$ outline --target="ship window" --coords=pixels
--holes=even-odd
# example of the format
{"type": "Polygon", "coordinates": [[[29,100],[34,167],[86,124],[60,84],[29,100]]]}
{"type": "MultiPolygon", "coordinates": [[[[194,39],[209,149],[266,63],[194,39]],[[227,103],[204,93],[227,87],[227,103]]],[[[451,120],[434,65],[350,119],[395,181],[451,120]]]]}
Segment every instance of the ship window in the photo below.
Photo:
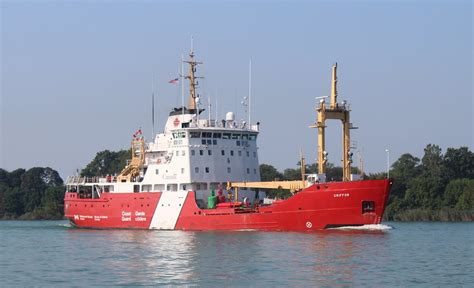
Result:
{"type": "Polygon", "coordinates": [[[231,167],[227,167],[227,173],[231,173],[231,167]]]}
{"type": "Polygon", "coordinates": [[[195,169],[195,173],[199,173],[199,167],[195,167],[194,171],[195,169]]]}
{"type": "Polygon", "coordinates": [[[210,139],[208,139],[207,142],[208,145],[212,145],[212,140],[210,139]]]}
{"type": "Polygon", "coordinates": [[[196,186],[196,190],[200,190],[201,188],[201,187],[200,183],[197,183],[196,186]]]}
{"type": "Polygon", "coordinates": [[[213,141],[213,145],[217,145],[217,140],[214,139],[213,141]]]}
{"type": "Polygon", "coordinates": [[[179,156],[179,151],[176,151],[176,156],[179,156]]]}
{"type": "Polygon", "coordinates": [[[148,185],[148,184],[146,185],[142,185],[142,187],[141,191],[144,192],[150,192],[152,189],[152,185],[148,185]]]}
{"type": "Polygon", "coordinates": [[[230,152],[231,157],[232,156],[234,156],[234,151],[232,149],[230,152]]]}
{"type": "Polygon", "coordinates": [[[212,154],[212,150],[208,150],[208,155],[211,156],[212,154]]]}
{"type": "Polygon", "coordinates": [[[158,175],[159,173],[159,169],[155,169],[155,174],[158,175]]]}
{"type": "Polygon", "coordinates": [[[253,152],[253,156],[256,157],[257,157],[257,153],[255,152],[253,152]]]}
{"type": "Polygon", "coordinates": [[[205,138],[212,138],[212,133],[210,132],[202,132],[202,137],[205,138]]]}
{"type": "Polygon", "coordinates": [[[135,193],[139,192],[140,186],[141,185],[134,185],[133,188],[134,193],[135,193]]]}
{"type": "Polygon", "coordinates": [[[236,143],[237,146],[240,146],[241,143],[240,140],[237,140],[236,143]]]}
{"type": "Polygon", "coordinates": [[[229,133],[223,133],[222,138],[223,139],[230,139],[231,138],[231,134],[229,133]]]}
{"type": "Polygon", "coordinates": [[[243,134],[242,137],[243,140],[248,140],[248,134],[243,134]]]}
{"type": "Polygon", "coordinates": [[[190,138],[200,138],[201,134],[200,132],[190,132],[190,138]]]}
{"type": "Polygon", "coordinates": [[[230,164],[230,158],[227,158],[227,163],[230,164]]]}
{"type": "Polygon", "coordinates": [[[164,189],[164,184],[155,184],[154,187],[154,191],[163,191],[164,189]]]}
{"type": "Polygon", "coordinates": [[[205,172],[208,173],[209,173],[210,169],[209,171],[209,167],[205,167],[205,172]]]}
{"type": "Polygon", "coordinates": [[[186,184],[181,184],[180,187],[181,185],[181,190],[186,190],[187,186],[186,184]]]}
{"type": "Polygon", "coordinates": [[[206,145],[206,140],[204,139],[202,139],[202,144],[205,145],[206,145]]]}
{"type": "Polygon", "coordinates": [[[254,174],[257,174],[257,171],[258,170],[254,169],[254,174]]]}
{"type": "Polygon", "coordinates": [[[183,155],[181,156],[185,156],[185,151],[183,149],[181,154],[183,155]]]}
{"type": "Polygon", "coordinates": [[[221,155],[224,156],[225,154],[225,150],[221,150],[221,155]]]}
{"type": "Polygon", "coordinates": [[[168,184],[167,187],[167,191],[177,191],[177,184],[168,184]]]}
{"type": "Polygon", "coordinates": [[[362,213],[368,213],[375,212],[375,202],[373,201],[363,201],[362,204],[362,213]]]}
{"type": "Polygon", "coordinates": [[[258,135],[249,135],[249,140],[256,140],[257,136],[258,135]]]}
{"type": "Polygon", "coordinates": [[[183,168],[181,168],[181,174],[184,174],[185,169],[183,168]]]}
{"type": "Polygon", "coordinates": [[[213,138],[221,138],[221,133],[214,133],[213,136],[213,138]]]}
{"type": "Polygon", "coordinates": [[[250,169],[248,168],[246,170],[248,175],[249,173],[250,175],[250,169]]]}
{"type": "Polygon", "coordinates": [[[203,150],[199,150],[200,155],[202,156],[204,154],[203,150]]]}
{"type": "Polygon", "coordinates": [[[241,137],[241,135],[239,134],[232,134],[232,139],[240,139],[241,137]]]}
{"type": "Polygon", "coordinates": [[[211,190],[215,190],[219,188],[220,183],[214,182],[215,183],[210,183],[210,188],[211,190]]]}
{"type": "Polygon", "coordinates": [[[246,156],[249,157],[250,155],[249,151],[246,151],[246,156]]]}
{"type": "Polygon", "coordinates": [[[191,150],[191,155],[194,156],[195,156],[195,150],[191,150]]]}
{"type": "Polygon", "coordinates": [[[242,156],[242,151],[239,150],[238,152],[238,156],[242,156]]]}

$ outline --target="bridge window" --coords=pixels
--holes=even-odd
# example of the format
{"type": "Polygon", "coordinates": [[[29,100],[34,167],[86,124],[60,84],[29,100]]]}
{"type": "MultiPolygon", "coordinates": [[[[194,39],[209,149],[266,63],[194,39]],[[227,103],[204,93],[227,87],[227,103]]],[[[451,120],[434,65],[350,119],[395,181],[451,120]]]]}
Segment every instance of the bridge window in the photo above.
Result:
{"type": "Polygon", "coordinates": [[[144,192],[150,192],[152,189],[152,185],[148,185],[148,184],[146,185],[142,185],[142,187],[141,191],[144,192]]]}
{"type": "Polygon", "coordinates": [[[165,187],[164,184],[155,184],[154,187],[154,191],[163,191],[165,187]]]}
{"type": "Polygon", "coordinates": [[[134,193],[138,193],[140,189],[140,185],[133,185],[133,191],[134,193]]]}
{"type": "Polygon", "coordinates": [[[230,139],[231,138],[231,134],[229,133],[223,133],[222,135],[222,139],[230,139]]]}
{"type": "Polygon", "coordinates": [[[243,134],[242,137],[243,140],[248,140],[249,136],[248,138],[248,134],[243,134]]]}
{"type": "Polygon", "coordinates": [[[202,137],[205,138],[212,138],[212,133],[210,132],[202,132],[202,137]]]}
{"type": "Polygon", "coordinates": [[[201,133],[199,132],[190,132],[190,138],[199,138],[201,137],[201,133]]]}
{"type": "Polygon", "coordinates": [[[241,138],[241,134],[232,134],[232,139],[240,139],[241,138]]]}
{"type": "Polygon", "coordinates": [[[213,136],[213,138],[221,138],[222,134],[220,133],[214,133],[213,136]]]}

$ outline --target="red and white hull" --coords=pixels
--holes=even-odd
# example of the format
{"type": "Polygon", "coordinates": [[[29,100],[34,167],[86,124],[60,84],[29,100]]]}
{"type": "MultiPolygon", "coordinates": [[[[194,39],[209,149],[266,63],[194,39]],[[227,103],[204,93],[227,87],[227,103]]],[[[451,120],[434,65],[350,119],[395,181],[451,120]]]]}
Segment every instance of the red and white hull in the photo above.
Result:
{"type": "Polygon", "coordinates": [[[382,218],[392,182],[388,180],[372,180],[348,182],[335,182],[316,184],[285,200],[266,206],[243,208],[232,208],[200,209],[196,204],[194,192],[152,192],[130,193],[103,193],[100,199],[77,199],[77,193],[66,193],[65,200],[65,215],[76,227],[91,228],[114,228],[188,230],[253,230],[276,231],[309,231],[341,226],[372,224],[379,224],[382,218]],[[362,206],[370,202],[369,209],[362,206]]]}

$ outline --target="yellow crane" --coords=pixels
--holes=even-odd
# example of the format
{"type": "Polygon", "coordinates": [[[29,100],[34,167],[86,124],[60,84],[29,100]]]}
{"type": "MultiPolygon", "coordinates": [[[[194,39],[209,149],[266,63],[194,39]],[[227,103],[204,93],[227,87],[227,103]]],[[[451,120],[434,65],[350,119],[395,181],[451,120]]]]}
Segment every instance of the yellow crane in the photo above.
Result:
{"type": "Polygon", "coordinates": [[[301,157],[301,180],[289,181],[250,182],[227,182],[227,190],[235,189],[234,199],[237,201],[239,188],[274,189],[286,189],[293,193],[301,190],[319,181],[322,175],[326,174],[327,153],[325,149],[325,136],[326,120],[331,119],[338,119],[342,121],[343,137],[343,160],[343,181],[350,181],[351,175],[352,152],[350,150],[350,129],[356,129],[350,122],[350,107],[344,100],[341,104],[337,102],[337,63],[332,66],[332,75],[330,101],[329,106],[326,105],[324,98],[321,99],[319,104],[316,109],[317,113],[317,122],[309,127],[312,128],[318,128],[318,175],[309,175],[305,181],[305,162],[303,157],[301,157]]]}
{"type": "Polygon", "coordinates": [[[316,109],[317,113],[317,122],[309,127],[318,129],[318,174],[326,174],[327,153],[325,149],[325,136],[326,120],[331,119],[339,119],[342,123],[343,137],[342,142],[343,152],[342,150],[343,158],[342,160],[343,164],[343,181],[350,181],[352,157],[352,153],[350,150],[350,129],[356,129],[350,122],[350,107],[344,100],[341,104],[337,102],[337,63],[332,66],[332,76],[331,87],[330,102],[329,106],[326,105],[324,97],[321,99],[319,104],[316,109]]]}

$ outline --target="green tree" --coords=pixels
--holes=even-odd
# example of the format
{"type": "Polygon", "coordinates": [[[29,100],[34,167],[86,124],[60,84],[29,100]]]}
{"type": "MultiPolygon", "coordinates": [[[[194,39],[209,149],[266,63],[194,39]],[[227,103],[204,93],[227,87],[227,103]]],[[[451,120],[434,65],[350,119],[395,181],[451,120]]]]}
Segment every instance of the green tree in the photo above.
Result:
{"type": "Polygon", "coordinates": [[[412,180],[420,175],[421,171],[421,167],[419,166],[420,160],[419,158],[415,157],[407,153],[400,156],[398,160],[393,163],[391,171],[391,175],[395,180],[392,186],[391,191],[391,196],[394,197],[404,198],[405,194],[409,184],[412,180]]]}
{"type": "Polygon", "coordinates": [[[260,170],[261,181],[273,181],[277,179],[281,180],[282,178],[283,180],[283,176],[274,166],[266,164],[261,164],[259,168],[260,170]]]}
{"type": "Polygon", "coordinates": [[[428,144],[424,150],[424,155],[422,159],[423,172],[426,176],[441,177],[442,168],[443,160],[442,150],[438,145],[428,144]]]}
{"type": "Polygon", "coordinates": [[[121,150],[117,152],[107,150],[103,150],[105,151],[98,152],[95,157],[81,172],[81,176],[89,177],[98,176],[102,176],[118,174],[125,166],[127,160],[131,158],[130,150],[121,150]]]}
{"type": "Polygon", "coordinates": [[[5,215],[12,216],[19,216],[23,214],[24,212],[24,205],[23,200],[24,196],[22,192],[19,187],[15,187],[13,188],[9,188],[5,191],[4,196],[4,205],[5,215]]]}
{"type": "Polygon", "coordinates": [[[459,179],[463,178],[470,179],[474,179],[474,153],[470,151],[467,147],[461,147],[457,149],[453,148],[448,148],[443,158],[443,164],[445,177],[449,179],[459,179]]]}
{"type": "Polygon", "coordinates": [[[58,173],[58,172],[48,167],[45,168],[41,167],[34,167],[25,172],[22,178],[20,187],[24,194],[24,206],[25,212],[30,212],[34,211],[37,207],[41,206],[45,191],[47,187],[62,186],[63,182],[58,173]]]}

